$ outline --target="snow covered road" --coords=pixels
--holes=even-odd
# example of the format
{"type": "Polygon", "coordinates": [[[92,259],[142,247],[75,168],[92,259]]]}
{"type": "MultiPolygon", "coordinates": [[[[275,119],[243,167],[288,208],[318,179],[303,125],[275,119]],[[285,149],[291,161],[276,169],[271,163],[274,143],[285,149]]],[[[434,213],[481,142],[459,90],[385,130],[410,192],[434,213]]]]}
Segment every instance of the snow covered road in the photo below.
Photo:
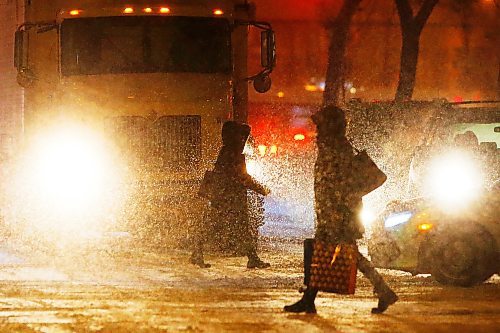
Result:
{"type": "Polygon", "coordinates": [[[297,290],[302,280],[301,244],[294,242],[265,245],[262,257],[273,264],[270,270],[247,270],[245,258],[206,256],[213,268],[201,270],[187,263],[188,253],[183,251],[172,251],[160,254],[148,251],[133,250],[117,253],[99,252],[76,256],[24,256],[1,250],[0,283],[0,332],[319,332],[496,332],[500,323],[500,279],[497,275],[485,284],[467,289],[440,286],[427,276],[415,276],[398,271],[382,270],[383,275],[399,294],[401,300],[382,315],[372,315],[369,310],[377,304],[367,280],[359,275],[356,296],[321,294],[317,300],[318,315],[290,314],[282,312],[282,307],[298,299],[300,295],[297,290]]]}

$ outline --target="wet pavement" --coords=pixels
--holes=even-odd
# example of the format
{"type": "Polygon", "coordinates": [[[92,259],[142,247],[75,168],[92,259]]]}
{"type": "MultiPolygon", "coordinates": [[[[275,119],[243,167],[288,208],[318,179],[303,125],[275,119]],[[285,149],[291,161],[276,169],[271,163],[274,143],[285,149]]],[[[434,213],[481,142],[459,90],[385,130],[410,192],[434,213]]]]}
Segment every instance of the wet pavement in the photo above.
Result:
{"type": "Polygon", "coordinates": [[[259,270],[246,269],[246,258],[208,255],[206,260],[214,266],[208,269],[199,269],[187,263],[188,252],[176,250],[167,253],[129,248],[117,252],[99,251],[68,255],[29,255],[6,249],[0,251],[0,332],[475,332],[497,332],[500,325],[500,278],[496,275],[485,284],[472,288],[443,287],[427,276],[414,276],[400,271],[382,270],[384,277],[400,296],[400,300],[383,315],[372,315],[369,310],[376,305],[369,282],[359,274],[356,294],[351,297],[320,293],[317,300],[318,315],[293,314],[283,313],[282,307],[297,300],[300,296],[297,290],[301,286],[302,274],[301,245],[296,242],[267,245],[262,252],[262,258],[272,263],[271,269],[259,270]]]}

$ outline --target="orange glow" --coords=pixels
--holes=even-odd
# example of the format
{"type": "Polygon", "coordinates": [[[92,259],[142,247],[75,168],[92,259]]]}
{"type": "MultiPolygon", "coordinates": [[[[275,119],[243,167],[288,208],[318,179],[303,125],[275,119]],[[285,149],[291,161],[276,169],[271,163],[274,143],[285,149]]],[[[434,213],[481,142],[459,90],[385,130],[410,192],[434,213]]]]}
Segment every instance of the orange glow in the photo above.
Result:
{"type": "Polygon", "coordinates": [[[76,16],[78,15],[83,11],[76,9],[72,10],[68,13],[72,16],[76,16]]]}
{"type": "Polygon", "coordinates": [[[316,85],[308,84],[304,86],[305,90],[307,91],[314,92],[318,90],[317,86],[316,85]]]}
{"type": "Polygon", "coordinates": [[[265,145],[259,145],[258,148],[259,154],[260,156],[264,156],[266,152],[267,148],[265,145]]]}
{"type": "Polygon", "coordinates": [[[225,13],[220,9],[214,9],[213,12],[214,15],[222,15],[225,13]]]}
{"type": "Polygon", "coordinates": [[[276,154],[277,152],[277,147],[276,145],[272,145],[270,148],[270,154],[276,154]]]}
{"type": "Polygon", "coordinates": [[[279,98],[283,98],[285,94],[283,93],[285,92],[279,91],[277,94],[277,95],[279,98]]]}
{"type": "Polygon", "coordinates": [[[152,11],[152,8],[148,7],[149,8],[145,8],[142,10],[146,13],[152,13],[153,9],[152,11]]]}
{"type": "Polygon", "coordinates": [[[134,13],[134,9],[131,7],[126,7],[123,11],[123,13],[128,14],[134,13]]]}
{"type": "Polygon", "coordinates": [[[294,140],[298,141],[302,141],[305,140],[305,135],[300,133],[294,135],[294,140]]]}
{"type": "Polygon", "coordinates": [[[170,8],[166,7],[161,7],[160,9],[160,13],[165,14],[170,13],[170,8]]]}
{"type": "Polygon", "coordinates": [[[418,230],[423,231],[430,231],[428,230],[432,229],[433,225],[429,223],[422,223],[418,225],[418,230]]]}

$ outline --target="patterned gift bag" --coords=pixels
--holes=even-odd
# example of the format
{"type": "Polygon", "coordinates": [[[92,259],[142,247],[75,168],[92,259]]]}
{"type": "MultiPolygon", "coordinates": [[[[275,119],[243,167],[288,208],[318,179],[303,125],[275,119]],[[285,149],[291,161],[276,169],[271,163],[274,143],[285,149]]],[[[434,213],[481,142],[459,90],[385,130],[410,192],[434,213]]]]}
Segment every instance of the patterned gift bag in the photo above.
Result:
{"type": "Polygon", "coordinates": [[[314,242],[313,253],[310,267],[309,286],[320,291],[342,294],[354,294],[355,290],[357,269],[357,254],[358,252],[356,244],[329,244],[316,240],[314,242]]]}

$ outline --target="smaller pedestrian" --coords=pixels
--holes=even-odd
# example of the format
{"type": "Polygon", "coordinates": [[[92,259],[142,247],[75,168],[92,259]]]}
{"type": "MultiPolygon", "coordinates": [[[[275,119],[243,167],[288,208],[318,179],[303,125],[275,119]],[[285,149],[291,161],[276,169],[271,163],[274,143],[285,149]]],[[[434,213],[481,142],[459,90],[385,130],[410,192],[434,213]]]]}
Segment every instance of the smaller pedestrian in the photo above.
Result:
{"type": "Polygon", "coordinates": [[[261,260],[257,254],[257,250],[252,233],[250,222],[248,200],[248,191],[253,191],[264,196],[270,193],[269,189],[258,182],[247,173],[246,162],[243,152],[246,142],[250,134],[250,125],[234,121],[228,121],[223,124],[222,131],[222,140],[223,144],[212,172],[213,178],[213,189],[208,208],[204,215],[203,224],[197,234],[190,262],[201,267],[210,267],[210,265],[204,262],[203,245],[210,230],[215,228],[223,231],[224,235],[219,235],[234,247],[239,247],[248,258],[247,268],[269,268],[270,264],[261,260]]]}

